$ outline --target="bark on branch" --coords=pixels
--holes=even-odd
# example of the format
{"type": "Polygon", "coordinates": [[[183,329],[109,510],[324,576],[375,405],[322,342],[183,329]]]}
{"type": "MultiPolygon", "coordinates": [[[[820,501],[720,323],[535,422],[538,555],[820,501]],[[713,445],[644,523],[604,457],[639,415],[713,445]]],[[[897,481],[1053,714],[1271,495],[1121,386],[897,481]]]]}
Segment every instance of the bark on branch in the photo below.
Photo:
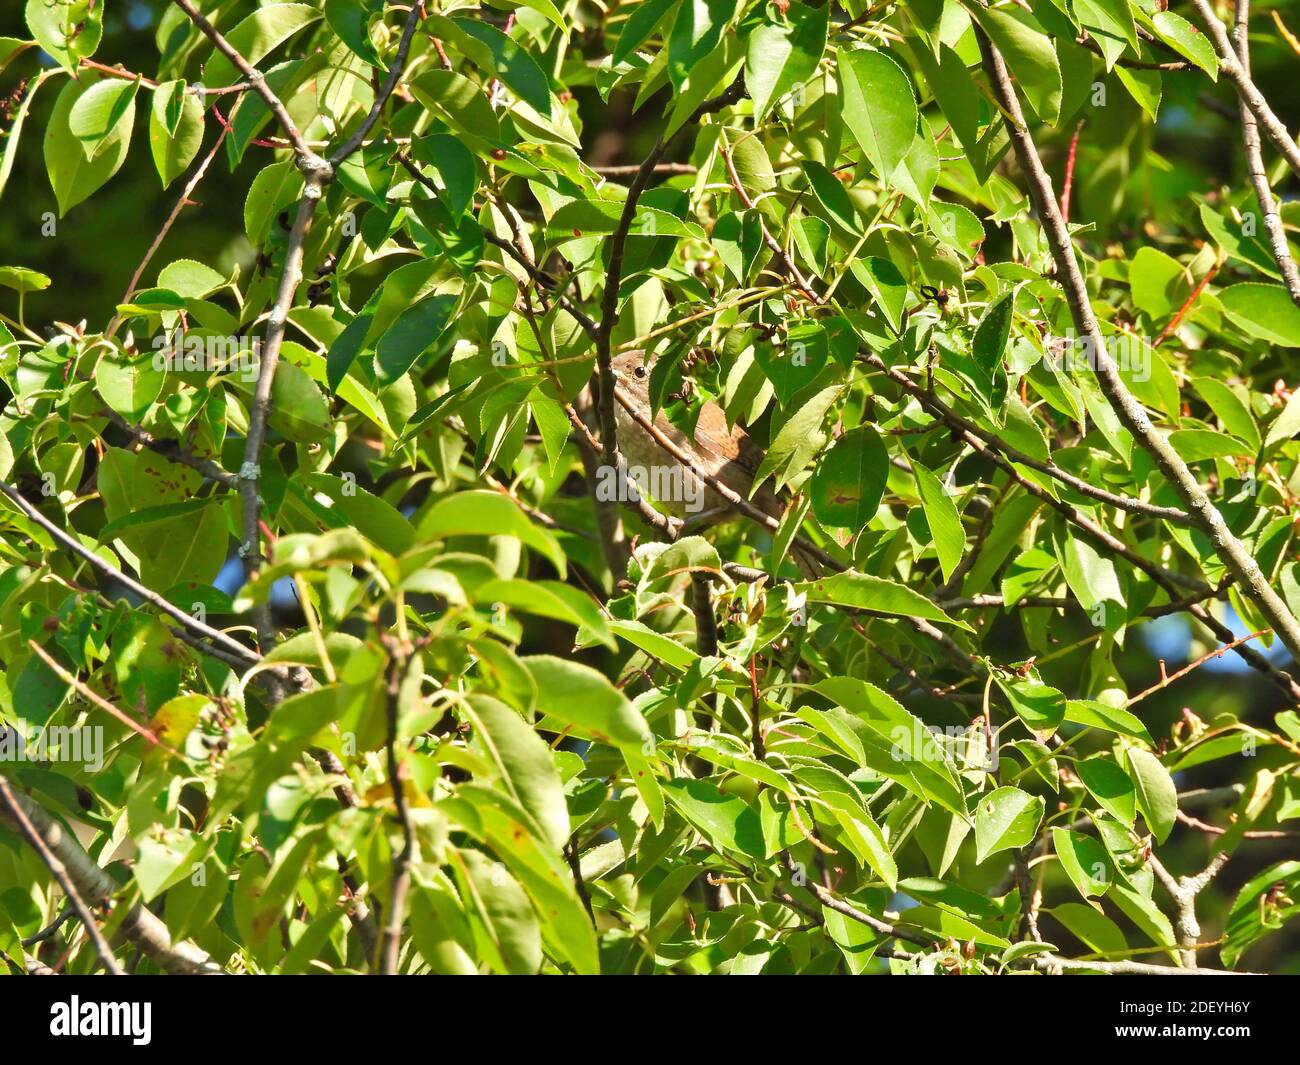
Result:
{"type": "Polygon", "coordinates": [[[985,70],[997,99],[1007,117],[1007,126],[1018,160],[1028,183],[1031,200],[1046,235],[1077,333],[1089,340],[1095,356],[1098,384],[1124,426],[1150,455],[1182,501],[1194,523],[1208,535],[1219,557],[1240,583],[1242,593],[1249,597],[1296,660],[1300,660],[1300,623],[1270,584],[1254,558],[1233,532],[1176,450],[1151,422],[1149,415],[1125,385],[1101,335],[1067,228],[1061,216],[1052,183],[1043,166],[1001,54],[983,31],[977,29],[985,70]]]}
{"type": "MultiPolygon", "coordinates": [[[[119,889],[109,876],[89,857],[65,826],[29,797],[3,784],[21,817],[16,817],[6,803],[0,806],[0,821],[25,836],[21,821],[25,819],[46,849],[65,870],[73,892],[69,897],[71,902],[77,895],[99,904],[111,899],[119,889]]],[[[141,903],[136,903],[120,924],[120,932],[162,969],[171,974],[198,975],[221,975],[225,972],[207,953],[188,941],[173,941],[165,924],[141,903]]]]}

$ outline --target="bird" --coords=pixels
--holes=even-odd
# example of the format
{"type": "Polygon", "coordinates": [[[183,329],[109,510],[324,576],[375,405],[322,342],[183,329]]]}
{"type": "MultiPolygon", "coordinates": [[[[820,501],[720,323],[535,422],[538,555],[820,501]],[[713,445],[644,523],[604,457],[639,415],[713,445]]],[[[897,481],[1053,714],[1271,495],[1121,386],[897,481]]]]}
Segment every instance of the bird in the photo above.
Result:
{"type": "MultiPolygon", "coordinates": [[[[711,400],[702,404],[691,439],[660,410],[652,423],[658,431],[691,459],[694,465],[772,518],[779,520],[784,512],[784,501],[765,483],[754,490],[754,479],[764,456],[762,449],[739,424],[729,426],[723,409],[711,400]]],[[[740,515],[730,500],[696,475],[629,413],[616,394],[615,413],[619,447],[635,480],[639,470],[649,477],[651,487],[667,488],[665,499],[650,491],[660,509],[674,517],[689,520],[693,526],[711,525],[740,515]]],[[[617,393],[648,422],[651,415],[650,381],[655,359],[641,351],[627,351],[611,359],[617,393]]]]}

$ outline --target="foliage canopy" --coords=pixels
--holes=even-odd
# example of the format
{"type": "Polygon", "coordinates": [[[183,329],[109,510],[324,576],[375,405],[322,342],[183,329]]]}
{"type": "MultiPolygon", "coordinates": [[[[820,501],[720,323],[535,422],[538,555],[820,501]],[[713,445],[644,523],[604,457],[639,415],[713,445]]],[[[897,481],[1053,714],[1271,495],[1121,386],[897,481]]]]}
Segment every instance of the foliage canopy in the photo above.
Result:
{"type": "MultiPolygon", "coordinates": [[[[1293,259],[1295,143],[1269,102],[1292,98],[1297,51],[1286,4],[1225,23],[1206,0],[898,0],[671,0],[456,3],[28,0],[0,40],[6,85],[0,205],[22,228],[0,252],[0,722],[0,953],[15,967],[115,968],[142,952],[144,970],[650,973],[1138,971],[1159,966],[1296,968],[1283,926],[1299,907],[1300,724],[1298,563],[1300,278],[1293,259]],[[737,495],[726,522],[680,521],[668,496],[611,500],[597,488],[633,445],[612,365],[627,352],[647,352],[644,418],[685,442],[717,412],[748,429],[777,517],[737,495]],[[79,918],[40,936],[66,906],[79,918]]],[[[661,461],[697,476],[688,444],[661,461]]]]}

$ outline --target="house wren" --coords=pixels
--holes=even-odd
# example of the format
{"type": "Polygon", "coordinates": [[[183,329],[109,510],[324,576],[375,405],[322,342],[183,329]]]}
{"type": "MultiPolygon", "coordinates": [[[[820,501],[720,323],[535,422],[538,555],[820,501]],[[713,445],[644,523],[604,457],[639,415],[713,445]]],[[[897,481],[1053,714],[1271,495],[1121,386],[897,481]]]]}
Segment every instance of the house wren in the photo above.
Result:
{"type": "MultiPolygon", "coordinates": [[[[737,513],[728,500],[681,463],[616,401],[615,408],[619,445],[636,486],[672,516],[687,519],[699,518],[707,522],[722,520],[737,513]]],[[[773,518],[780,518],[784,509],[781,499],[765,484],[752,494],[754,476],[763,458],[762,450],[739,425],[729,427],[723,410],[711,400],[702,406],[695,426],[694,439],[690,439],[660,411],[652,424],[702,470],[773,518]]],[[[649,387],[652,362],[646,364],[644,352],[635,351],[616,356],[612,362],[617,389],[644,418],[651,418],[649,387]]]]}

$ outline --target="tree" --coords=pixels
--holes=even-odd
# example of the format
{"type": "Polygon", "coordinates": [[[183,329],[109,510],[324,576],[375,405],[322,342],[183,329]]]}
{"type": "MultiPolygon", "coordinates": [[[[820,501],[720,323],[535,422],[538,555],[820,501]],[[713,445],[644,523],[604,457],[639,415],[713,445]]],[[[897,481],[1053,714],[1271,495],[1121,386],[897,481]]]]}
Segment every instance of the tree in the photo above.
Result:
{"type": "Polygon", "coordinates": [[[8,95],[0,194],[22,233],[5,248],[0,336],[0,718],[0,954],[16,969],[200,972],[1130,972],[1297,967],[1284,925],[1300,904],[1295,820],[1300,814],[1300,576],[1296,526],[1300,279],[1294,261],[1295,122],[1275,112],[1300,52],[1282,7],[1260,15],[1140,0],[874,3],[499,0],[481,8],[350,0],[293,3],[29,0],[0,44],[8,95]]]}

